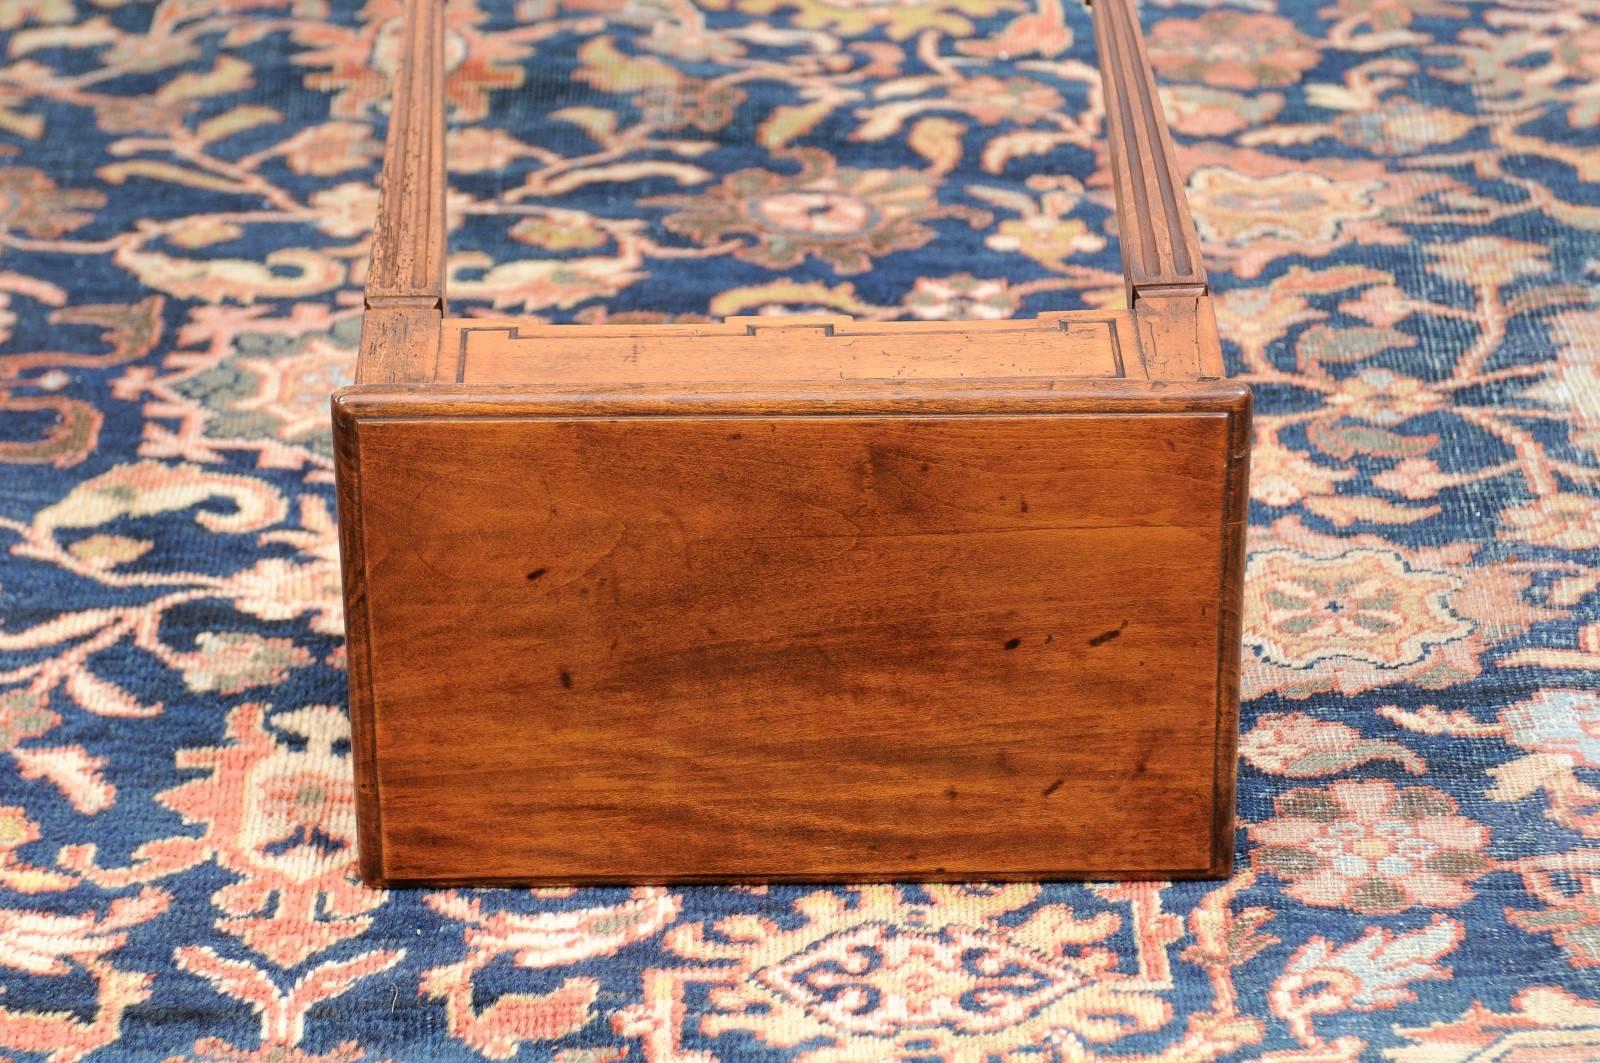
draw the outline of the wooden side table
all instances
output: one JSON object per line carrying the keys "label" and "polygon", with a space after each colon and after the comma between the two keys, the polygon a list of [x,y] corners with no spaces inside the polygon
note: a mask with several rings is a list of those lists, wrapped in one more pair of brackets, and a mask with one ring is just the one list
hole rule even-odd
{"label": "wooden side table", "polygon": [[550,326],[516,319],[450,318],[445,305],[443,10],[440,0],[409,0],[355,386],[333,396],[362,875],[373,885],[734,881],[1209,877],[1230,872],[1250,391],[1226,380],[1199,250],[1131,0],[1093,4],[1130,308],[988,322],[868,323],[842,318],[738,318],[714,326]]}

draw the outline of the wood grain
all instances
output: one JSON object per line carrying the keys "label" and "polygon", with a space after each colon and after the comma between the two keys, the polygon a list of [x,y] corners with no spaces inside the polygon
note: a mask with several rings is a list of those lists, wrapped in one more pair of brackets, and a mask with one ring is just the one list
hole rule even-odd
{"label": "wood grain", "polygon": [[1227,386],[1178,404],[1062,390],[1017,412],[970,417],[954,390],[912,415],[835,414],[829,401],[792,397],[765,410],[732,397],[725,416],[552,417],[543,398],[524,408],[507,392],[497,402],[368,392],[341,406],[344,478],[360,481],[354,568],[364,577],[361,641],[378,681],[361,735],[377,752],[370,761],[379,881],[679,881],[727,878],[930,878],[1209,874],[1227,859],[1216,839],[1232,831],[1216,757],[1233,746],[1219,731],[1221,588],[1236,533],[1224,518],[1243,390]]}
{"label": "wood grain", "polygon": [[364,313],[356,371],[356,384],[412,383],[429,381],[435,378],[440,351],[441,317],[437,308],[390,307],[370,308]]}
{"label": "wood grain", "polygon": [[1226,375],[1210,297],[1168,295],[1141,299],[1136,313],[1141,351],[1150,379],[1218,379]]}

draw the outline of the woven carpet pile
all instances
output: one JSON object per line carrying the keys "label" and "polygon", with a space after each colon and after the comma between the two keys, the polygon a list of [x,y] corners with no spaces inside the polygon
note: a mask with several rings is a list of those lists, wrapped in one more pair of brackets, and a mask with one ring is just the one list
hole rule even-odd
{"label": "woven carpet pile", "polygon": [[[1600,41],[1596,0],[1240,0],[1216,7],[1149,1],[1142,12],[1211,272],[1229,364],[1256,389],[1237,875],[1206,883],[379,892],[358,884],[327,412],[328,392],[350,379],[398,29],[399,0],[0,0],[0,1050],[4,1059],[870,1061],[1214,1060],[1600,1060]],[[1051,0],[448,0],[453,308],[572,322],[701,321],[734,314],[828,312],[869,320],[1013,317],[1122,299],[1088,15]]]}

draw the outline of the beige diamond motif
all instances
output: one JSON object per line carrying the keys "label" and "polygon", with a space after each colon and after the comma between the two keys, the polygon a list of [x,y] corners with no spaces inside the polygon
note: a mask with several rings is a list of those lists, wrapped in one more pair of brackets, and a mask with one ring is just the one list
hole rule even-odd
{"label": "beige diamond motif", "polygon": [[945,1026],[967,1034],[994,1032],[1017,1023],[1084,983],[1081,974],[1044,956],[972,927],[952,926],[938,932],[912,931],[879,924],[866,924],[825,939],[775,965],[757,970],[755,978],[822,1021],[853,1034],[893,1037],[907,1030]]}

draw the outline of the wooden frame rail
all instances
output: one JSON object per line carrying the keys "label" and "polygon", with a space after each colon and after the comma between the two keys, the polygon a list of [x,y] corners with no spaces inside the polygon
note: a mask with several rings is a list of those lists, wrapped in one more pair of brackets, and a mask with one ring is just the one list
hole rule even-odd
{"label": "wooden frame rail", "polygon": [[432,367],[424,352],[435,345],[445,308],[445,271],[447,254],[445,116],[443,91],[445,0],[406,0],[403,45],[393,97],[378,210],[365,289],[366,310],[356,376],[356,383],[396,383],[426,379]]}
{"label": "wooden frame rail", "polygon": [[[433,360],[423,355],[446,313],[446,171],[444,93],[444,0],[406,0],[403,55],[398,70],[366,294],[367,316],[357,374],[358,384],[432,381]],[[1133,0],[1096,0],[1091,7],[1106,113],[1106,128],[1129,308],[1142,311],[1152,332],[1168,336],[1168,350],[1198,342],[1202,358],[1193,375],[1222,377],[1209,305],[1199,301],[1209,293],[1198,241],[1183,189],[1184,185],[1148,59]]]}
{"label": "wooden frame rail", "polygon": [[1120,242],[1131,307],[1142,297],[1167,295],[1196,296],[1206,292],[1206,280],[1196,234],[1183,190],[1183,181],[1131,0],[1099,0],[1091,5],[1105,104],[1107,137],[1116,197]]}

